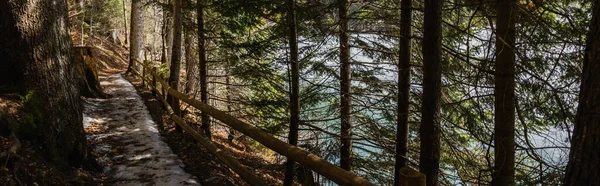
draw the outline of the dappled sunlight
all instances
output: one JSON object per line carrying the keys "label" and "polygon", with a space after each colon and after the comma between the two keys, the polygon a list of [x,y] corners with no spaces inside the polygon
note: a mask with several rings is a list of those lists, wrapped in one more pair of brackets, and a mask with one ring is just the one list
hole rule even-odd
{"label": "dappled sunlight", "polygon": [[86,99],[84,103],[84,115],[83,120],[85,129],[88,134],[88,140],[93,150],[98,156],[98,161],[103,167],[104,172],[113,178],[114,183],[120,185],[167,185],[198,184],[183,169],[184,165],[181,161],[171,150],[167,144],[163,142],[155,123],[150,116],[145,105],[131,83],[122,78],[120,73],[107,76],[99,76],[104,91],[112,97],[105,99],[98,99],[94,98]]}

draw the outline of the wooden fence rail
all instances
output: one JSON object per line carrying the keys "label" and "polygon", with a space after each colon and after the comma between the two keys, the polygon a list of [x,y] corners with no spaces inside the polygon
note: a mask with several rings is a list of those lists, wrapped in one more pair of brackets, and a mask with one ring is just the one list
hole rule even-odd
{"label": "wooden fence rail", "polygon": [[[221,161],[235,172],[243,179],[249,184],[253,186],[262,186],[266,185],[262,180],[257,177],[254,173],[246,168],[234,158],[225,153],[211,142],[205,137],[198,133],[192,128],[188,125],[187,125],[185,121],[175,114],[173,110],[160,93],[155,85],[149,85],[154,93],[158,95],[156,96],[165,107],[169,115],[174,122],[182,128],[185,132],[189,134],[198,142],[207,148],[209,152],[219,159]],[[147,79],[142,75],[134,69],[133,72],[137,75],[141,77],[143,81]]]}
{"label": "wooden fence rail", "polygon": [[[155,71],[152,70],[147,73],[142,73],[152,75],[152,78],[159,82],[163,88],[167,90],[167,93],[180,100],[194,107],[229,126],[234,129],[255,140],[270,149],[278,153],[291,159],[340,185],[373,186],[376,185],[359,176],[351,172],[334,165],[318,156],[282,141],[274,137],[270,134],[262,130],[244,122],[222,111],[218,110],[211,106],[194,99],[170,87],[167,82],[162,79]],[[143,63],[138,60],[134,59],[134,61],[142,65],[144,71],[153,68]]]}

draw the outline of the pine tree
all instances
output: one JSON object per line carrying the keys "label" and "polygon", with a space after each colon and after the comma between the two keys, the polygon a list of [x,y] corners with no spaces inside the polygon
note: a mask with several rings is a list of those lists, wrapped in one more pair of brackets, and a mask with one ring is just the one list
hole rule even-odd
{"label": "pine tree", "polygon": [[[54,160],[60,164],[69,164],[75,166],[81,166],[86,162],[87,146],[82,123],[82,109],[78,83],[79,76],[76,71],[76,62],[74,58],[73,44],[69,34],[68,10],[66,1],[54,1],[22,0],[20,1],[0,1],[0,59],[0,94],[23,94],[20,101],[23,105],[20,111],[29,118],[23,122],[17,122],[10,128],[19,138],[33,141],[43,149],[44,154],[47,154],[49,159]],[[0,129],[4,129],[6,113],[1,109],[0,114]],[[2,104],[7,99],[3,97]]]}
{"label": "pine tree", "polygon": [[130,48],[129,46],[130,51],[129,60],[128,73],[135,69],[135,70],[139,70],[134,63],[134,58],[141,61],[143,56],[144,34],[144,0],[133,0],[131,10],[130,38]]}
{"label": "pine tree", "polygon": [[[287,10],[288,36],[289,49],[290,51],[291,81],[290,84],[291,88],[290,97],[290,125],[288,139],[288,143],[292,145],[297,145],[298,139],[298,130],[300,117],[299,88],[299,75],[298,46],[297,40],[296,29],[295,0],[286,0]],[[295,161],[288,159],[285,167],[285,171],[284,186],[289,186],[293,184],[295,173]]]}
{"label": "pine tree", "polygon": [[496,47],[495,54],[496,52],[495,95],[495,115],[494,119],[495,123],[494,130],[494,154],[495,158],[494,165],[494,172],[492,178],[492,185],[499,186],[505,186],[514,185],[515,143],[515,51],[515,23],[517,11],[516,10],[516,1],[512,0],[499,0],[497,6]]}
{"label": "pine tree", "polygon": [[596,0],[593,6],[592,18],[587,36],[586,46],[584,55],[583,66],[583,71],[581,75],[581,83],[579,97],[579,104],[576,115],[570,154],[563,185],[573,186],[586,185],[596,185],[600,183],[600,150],[598,147],[600,143],[600,100],[597,95],[600,95],[600,65],[600,29],[600,2]]}
{"label": "pine tree", "polygon": [[408,122],[409,112],[410,78],[411,47],[411,40],[412,6],[412,0],[401,0],[401,18],[400,27],[401,31],[398,70],[398,100],[397,102],[398,106],[397,115],[396,152],[396,157],[394,181],[396,186],[400,184],[400,169],[407,165],[408,149],[408,142],[409,126]]}
{"label": "pine tree", "polygon": [[440,108],[441,86],[441,66],[442,16],[441,12],[442,8],[442,0],[425,0],[424,9],[424,28],[422,49],[423,57],[423,86],[422,113],[420,129],[420,133],[421,145],[419,170],[427,177],[427,186],[438,186],[440,154]]}
{"label": "pine tree", "polygon": [[339,26],[340,58],[340,88],[341,92],[340,93],[341,98],[340,103],[340,112],[341,126],[340,131],[341,135],[340,163],[340,167],[347,170],[351,170],[352,164],[352,128],[350,111],[351,113],[351,75],[350,50],[348,32],[348,7],[349,5],[347,0],[338,0],[339,19],[340,17]]}
{"label": "pine tree", "polygon": [[[171,59],[171,63],[168,82],[171,88],[177,90],[179,89],[181,57],[181,47],[182,25],[181,4],[182,0],[174,0],[173,25],[173,43],[172,50],[173,48]],[[167,100],[176,114],[180,116],[181,112],[180,103],[178,99],[170,95],[167,96]],[[181,132],[181,128],[176,124],[176,130]]]}

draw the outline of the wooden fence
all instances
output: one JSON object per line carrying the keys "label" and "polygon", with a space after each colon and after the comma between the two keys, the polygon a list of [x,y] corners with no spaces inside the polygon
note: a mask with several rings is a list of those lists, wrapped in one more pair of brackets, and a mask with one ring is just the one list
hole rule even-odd
{"label": "wooden fence", "polygon": [[[147,64],[135,59],[133,60],[144,68],[142,73],[135,71],[134,72],[143,79],[155,92],[159,92],[157,81],[162,86],[163,94],[168,94],[194,107],[234,129],[255,140],[270,149],[308,168],[340,185],[372,186],[376,185],[363,178],[332,164],[316,155],[310,153],[295,146],[289,144],[274,137],[270,134],[254,126],[244,122],[230,115],[211,106],[194,99],[191,97],[171,88],[165,80],[157,74],[156,69]],[[199,134],[188,125],[178,116],[173,113],[173,111],[161,95],[158,95],[158,97],[165,106],[171,117],[185,132],[191,135],[200,143],[209,149],[210,152],[233,170],[251,185],[261,186],[265,185],[263,181],[243,166],[234,158],[224,153],[220,150],[205,137]],[[149,74],[152,79],[146,79]]]}

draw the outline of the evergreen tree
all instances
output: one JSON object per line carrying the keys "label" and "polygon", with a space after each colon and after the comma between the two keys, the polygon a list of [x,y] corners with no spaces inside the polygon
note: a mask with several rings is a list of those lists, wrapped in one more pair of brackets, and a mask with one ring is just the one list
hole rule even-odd
{"label": "evergreen tree", "polygon": [[597,147],[600,136],[600,118],[599,111],[600,101],[597,97],[600,93],[600,75],[595,73],[600,67],[600,38],[597,37],[600,33],[600,3],[595,0],[592,11],[592,18],[589,31],[588,31],[583,63],[583,71],[581,75],[581,82],[578,107],[574,125],[573,138],[571,142],[571,151],[569,156],[569,160],[563,185],[594,185],[600,182],[599,172],[600,158],[599,160],[600,151]]}
{"label": "evergreen tree", "polygon": [[422,50],[423,52],[423,87],[422,110],[422,119],[420,127],[420,134],[421,144],[419,168],[420,172],[426,175],[427,181],[427,186],[435,186],[439,184],[438,180],[440,169],[440,135],[441,131],[440,122],[441,88],[442,80],[441,75],[442,61],[441,57],[442,39],[442,1],[434,0],[426,0],[424,6],[424,25]]}

